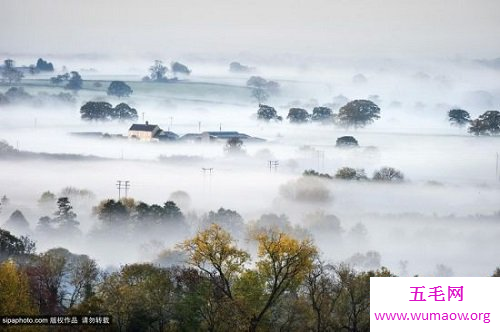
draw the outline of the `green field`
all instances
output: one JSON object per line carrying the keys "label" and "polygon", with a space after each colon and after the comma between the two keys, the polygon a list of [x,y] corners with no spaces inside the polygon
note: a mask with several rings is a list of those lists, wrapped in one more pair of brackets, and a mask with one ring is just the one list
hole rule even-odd
{"label": "green field", "polygon": [[[146,98],[150,100],[181,100],[199,102],[237,104],[246,104],[252,101],[250,94],[250,88],[244,86],[225,84],[188,81],[182,81],[167,83],[148,82],[136,81],[125,81],[130,85],[134,92],[132,96],[136,98]],[[53,84],[47,79],[23,79],[21,83],[16,85],[24,87],[27,92],[32,94],[40,92],[52,93],[67,92],[64,88],[64,83],[60,84]],[[83,89],[78,93],[83,97],[87,97],[92,98],[99,97],[101,91],[103,97],[106,96],[106,91],[111,81],[109,80],[84,80]],[[96,86],[99,82],[102,86]],[[8,90],[7,86],[2,90]]]}

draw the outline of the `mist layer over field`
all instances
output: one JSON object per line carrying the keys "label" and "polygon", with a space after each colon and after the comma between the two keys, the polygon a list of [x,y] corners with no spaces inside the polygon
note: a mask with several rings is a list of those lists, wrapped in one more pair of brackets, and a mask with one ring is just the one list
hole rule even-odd
{"label": "mist layer over field", "polygon": [[[443,275],[447,267],[460,276],[485,275],[494,269],[500,246],[500,185],[496,172],[496,155],[500,150],[499,137],[476,137],[448,124],[446,113],[451,107],[464,107],[474,117],[500,105],[500,85],[497,71],[472,60],[428,60],[419,62],[392,60],[304,60],[276,65],[247,56],[248,65],[258,68],[255,73],[280,84],[280,92],[267,100],[285,119],[290,107],[302,107],[311,112],[313,107],[327,105],[336,111],[351,99],[370,99],[381,107],[381,119],[368,127],[356,130],[311,123],[295,125],[288,122],[268,123],[258,121],[256,117],[258,106],[245,84],[250,74],[229,74],[227,62],[193,58],[189,63],[193,75],[175,83],[144,83],[139,79],[148,73],[149,60],[139,59],[125,63],[118,61],[53,59],[57,63],[79,71],[85,82],[73,105],[45,105],[38,107],[27,104],[0,106],[0,137],[19,150],[53,154],[20,159],[2,158],[0,162],[0,194],[9,196],[10,204],[1,211],[2,222],[16,209],[20,209],[34,228],[39,218],[47,213],[36,204],[41,193],[48,190],[55,193],[68,186],[91,190],[96,196],[72,202],[84,235],[80,241],[37,238],[40,251],[60,244],[73,251],[89,254],[105,266],[154,259],[160,250],[172,247],[199,228],[197,220],[209,211],[222,207],[237,210],[248,224],[266,214],[286,215],[291,223],[310,231],[327,260],[357,262],[360,268],[386,266],[402,275]],[[101,223],[91,212],[101,199],[117,198],[116,180],[128,180],[131,184],[129,196],[148,203],[163,204],[175,190],[189,193],[191,203],[181,207],[188,217],[189,233],[155,234],[125,243],[109,234],[109,241],[92,240]],[[85,137],[74,133],[93,132],[126,135],[131,122],[87,122],[80,120],[79,107],[88,100],[106,100],[113,104],[124,101],[137,109],[140,122],[147,121],[181,135],[203,131],[239,131],[266,141],[245,143],[243,154],[227,155],[224,143],[142,142],[121,138]],[[305,187],[324,190],[328,197],[321,199],[302,199],[292,195],[304,170],[311,169],[331,174],[343,166],[363,168],[368,176],[383,166],[395,167],[404,173],[406,182],[397,184],[317,179],[307,179]],[[56,93],[64,90],[50,84],[46,75],[25,78],[21,86],[33,96],[42,91]],[[110,80],[125,80],[135,91],[131,97],[123,99],[107,96],[105,91]],[[319,212],[338,216],[341,228],[322,228],[311,223],[311,215]],[[352,150],[335,147],[336,138],[347,135],[355,136],[360,146]],[[93,156],[83,160],[57,158],[58,153]],[[376,251],[375,259],[363,258],[368,251]],[[279,160],[279,166],[269,168],[269,160]],[[211,175],[201,168],[214,168]],[[95,80],[101,82],[103,87],[94,87]]]}

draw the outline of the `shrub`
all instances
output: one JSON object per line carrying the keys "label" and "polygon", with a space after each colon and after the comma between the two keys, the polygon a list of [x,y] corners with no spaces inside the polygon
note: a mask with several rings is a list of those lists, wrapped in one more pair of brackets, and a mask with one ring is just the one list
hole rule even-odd
{"label": "shrub", "polygon": [[358,146],[358,142],[354,137],[350,136],[343,136],[336,139],[336,146],[339,147],[356,147]]}
{"label": "shrub", "polygon": [[400,171],[392,167],[382,167],[382,168],[374,172],[373,179],[375,181],[397,182],[401,182],[404,181],[404,174]]}

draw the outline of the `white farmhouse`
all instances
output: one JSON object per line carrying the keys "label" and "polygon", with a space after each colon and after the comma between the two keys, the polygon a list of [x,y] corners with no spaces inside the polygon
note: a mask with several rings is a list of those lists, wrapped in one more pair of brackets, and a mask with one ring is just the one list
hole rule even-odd
{"label": "white farmhouse", "polygon": [[128,136],[129,138],[138,139],[142,141],[150,141],[154,140],[156,136],[161,130],[159,126],[150,124],[146,121],[146,123],[144,124],[134,124],[129,128],[128,132]]}

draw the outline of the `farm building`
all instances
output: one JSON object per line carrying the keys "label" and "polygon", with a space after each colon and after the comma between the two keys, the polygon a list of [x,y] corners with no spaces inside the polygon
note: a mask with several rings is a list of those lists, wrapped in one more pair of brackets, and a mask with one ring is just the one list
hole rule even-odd
{"label": "farm building", "polygon": [[159,126],[150,124],[146,121],[146,123],[144,124],[134,124],[129,128],[128,133],[128,137],[131,138],[138,139],[142,141],[150,141],[154,140],[157,135],[161,130]]}
{"label": "farm building", "polygon": [[219,140],[224,141],[234,138],[238,138],[244,141],[264,141],[263,139],[255,137],[250,136],[246,134],[235,131],[208,131],[197,134],[195,133],[190,133],[186,134],[180,138],[180,140],[187,141],[196,141],[207,142]]}

